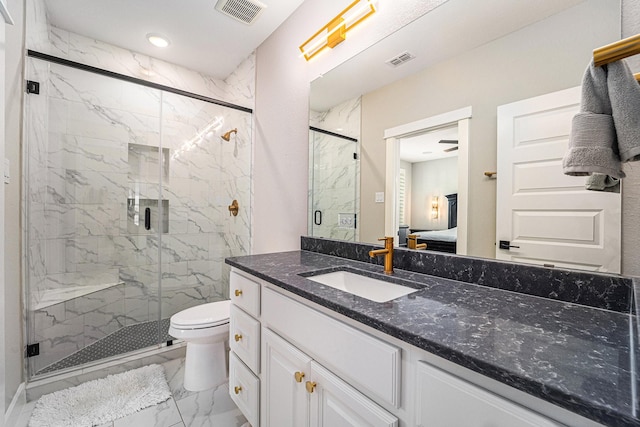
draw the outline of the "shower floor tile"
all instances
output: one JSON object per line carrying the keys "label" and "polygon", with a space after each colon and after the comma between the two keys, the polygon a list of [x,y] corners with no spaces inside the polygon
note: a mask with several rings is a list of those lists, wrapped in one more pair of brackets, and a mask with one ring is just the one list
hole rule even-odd
{"label": "shower floor tile", "polygon": [[[56,371],[73,367],[138,350],[154,346],[160,342],[164,342],[174,339],[168,335],[168,331],[170,324],[170,319],[163,319],[159,321],[152,321],[126,326],[107,336],[64,358],[38,371],[36,375],[51,373]],[[158,341],[158,330],[161,336]]]}

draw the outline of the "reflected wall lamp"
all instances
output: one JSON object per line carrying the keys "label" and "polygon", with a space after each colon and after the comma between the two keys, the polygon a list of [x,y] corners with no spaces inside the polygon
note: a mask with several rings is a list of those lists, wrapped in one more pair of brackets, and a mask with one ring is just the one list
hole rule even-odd
{"label": "reflected wall lamp", "polygon": [[431,215],[432,219],[437,219],[439,214],[438,198],[439,197],[435,196],[432,198],[431,205]]}
{"label": "reflected wall lamp", "polygon": [[345,40],[347,32],[377,11],[374,0],[355,0],[345,9],[300,46],[300,50],[305,59],[308,61],[315,56],[328,47],[333,48]]}

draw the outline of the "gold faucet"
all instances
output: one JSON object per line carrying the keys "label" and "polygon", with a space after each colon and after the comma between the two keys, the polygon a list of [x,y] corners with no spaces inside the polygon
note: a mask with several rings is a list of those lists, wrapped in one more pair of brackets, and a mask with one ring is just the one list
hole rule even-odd
{"label": "gold faucet", "polygon": [[373,250],[369,251],[369,256],[374,259],[377,256],[384,255],[384,273],[389,275],[393,273],[393,265],[394,237],[385,237],[377,239],[380,241],[385,241],[385,248],[383,249]]}
{"label": "gold faucet", "polygon": [[407,237],[407,247],[410,249],[426,249],[428,244],[424,243],[418,244],[417,241],[418,235],[413,234],[409,234]]}

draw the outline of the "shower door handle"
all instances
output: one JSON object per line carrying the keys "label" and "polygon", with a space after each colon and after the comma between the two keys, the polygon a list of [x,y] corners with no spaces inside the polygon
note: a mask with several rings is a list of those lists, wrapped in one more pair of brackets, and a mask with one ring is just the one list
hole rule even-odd
{"label": "shower door handle", "polygon": [[320,210],[316,210],[315,212],[314,210],[314,224],[317,225],[321,225],[322,221],[322,213]]}
{"label": "shower door handle", "polygon": [[148,207],[145,209],[144,224],[146,230],[150,230],[151,226],[151,211]]}

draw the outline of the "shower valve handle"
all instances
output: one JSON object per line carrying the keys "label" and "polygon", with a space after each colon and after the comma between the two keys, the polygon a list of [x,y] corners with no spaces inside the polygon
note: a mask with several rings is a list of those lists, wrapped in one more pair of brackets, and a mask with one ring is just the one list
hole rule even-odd
{"label": "shower valve handle", "polygon": [[150,230],[151,226],[151,212],[150,208],[147,207],[145,210],[144,221],[144,226],[146,230]]}
{"label": "shower valve handle", "polygon": [[228,209],[230,213],[230,215],[237,216],[239,211],[239,205],[237,200],[235,198],[232,202],[232,204],[228,206]]}

